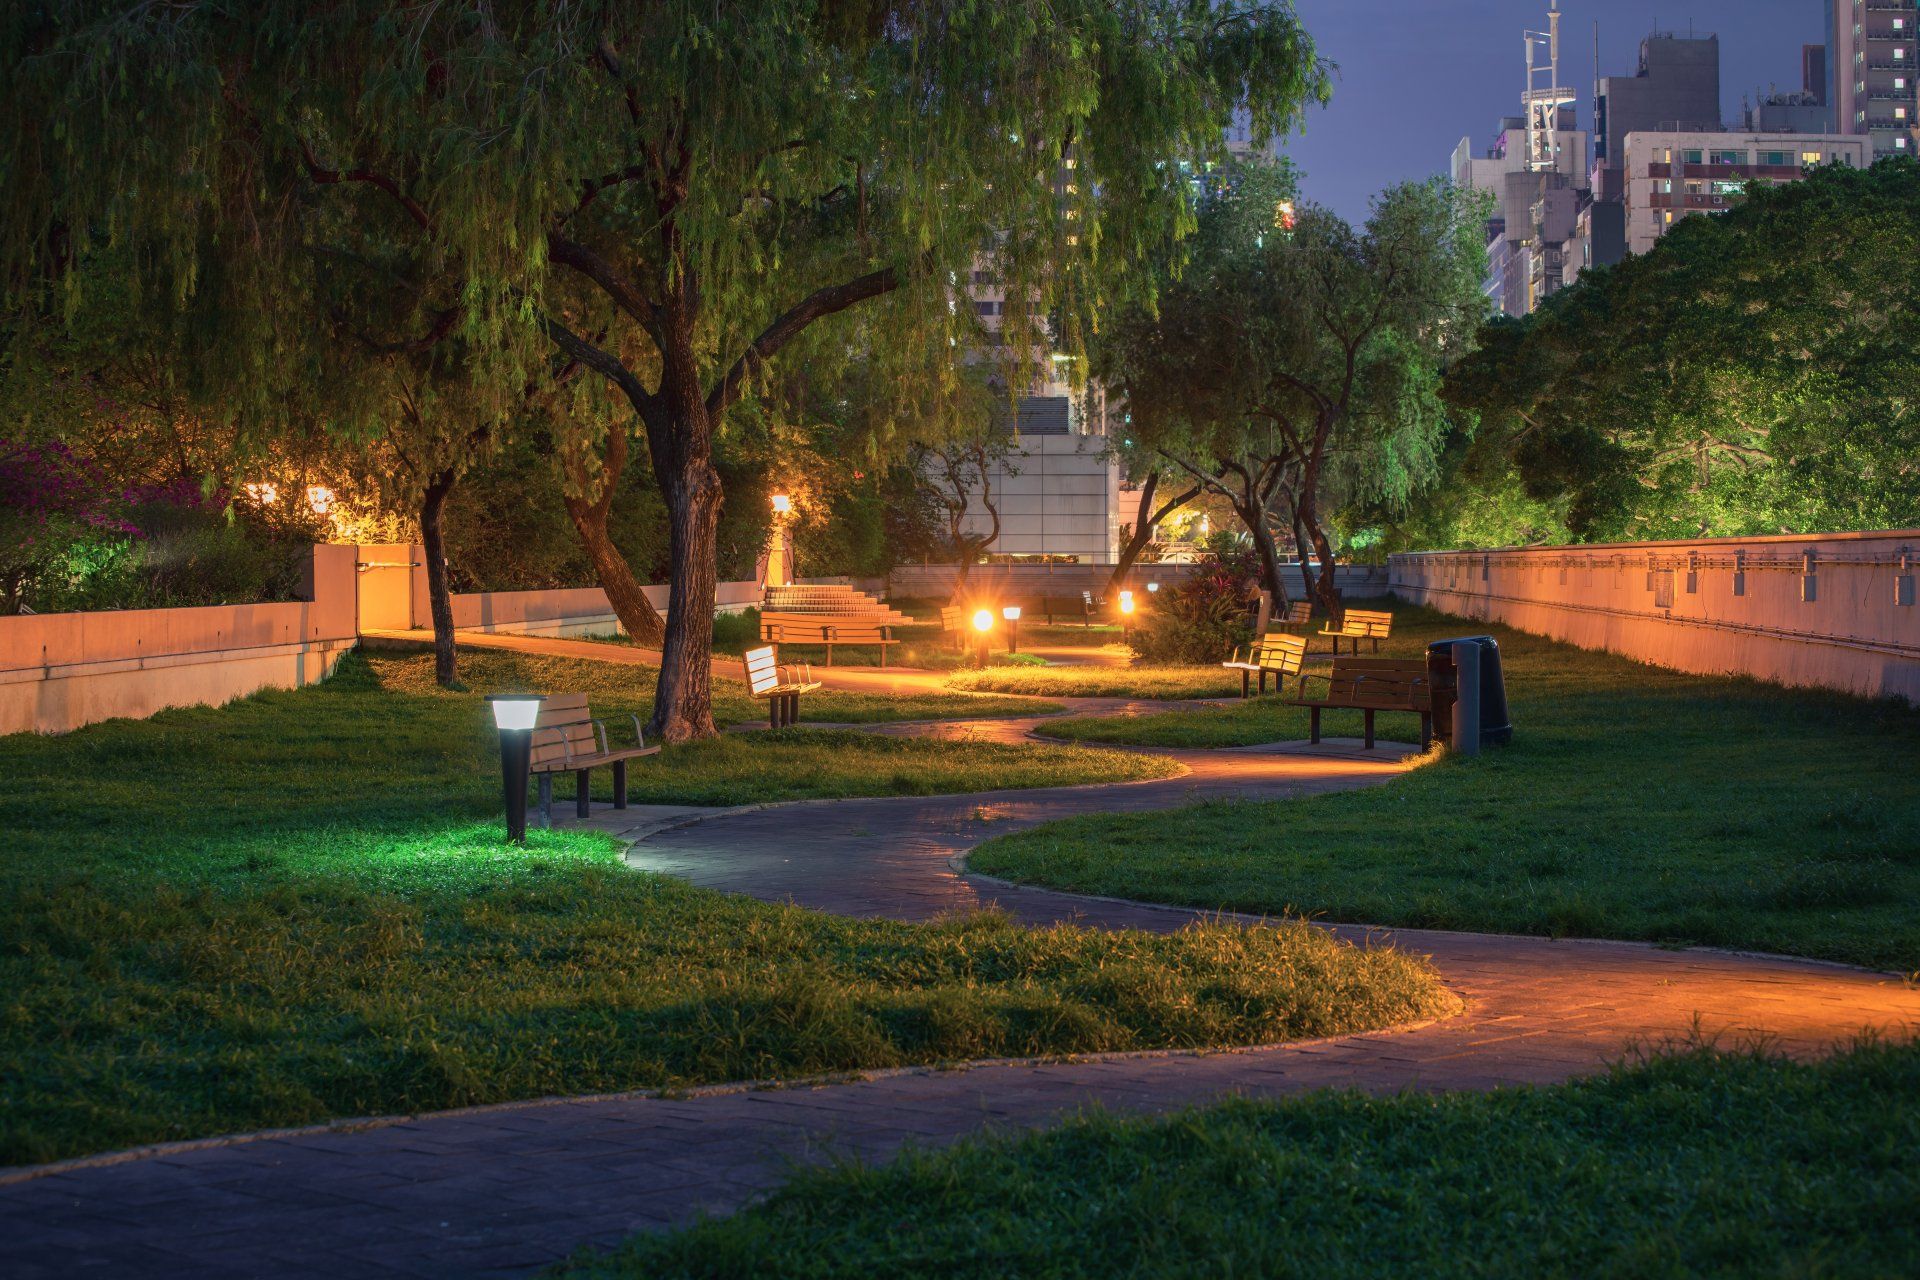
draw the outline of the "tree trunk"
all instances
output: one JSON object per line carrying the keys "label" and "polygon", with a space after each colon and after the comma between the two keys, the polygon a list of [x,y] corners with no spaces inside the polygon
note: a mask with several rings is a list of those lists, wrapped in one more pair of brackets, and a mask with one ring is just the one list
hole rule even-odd
{"label": "tree trunk", "polygon": [[667,616],[660,674],[650,732],[663,742],[675,743],[717,736],[711,710],[711,675],[713,622],[717,591],[717,524],[722,498],[722,481],[703,451],[683,459],[676,473],[660,476],[669,518],[672,596]]}
{"label": "tree trunk", "polygon": [[[1303,480],[1301,492],[1296,506],[1297,518],[1305,529],[1312,543],[1319,571],[1314,576],[1314,592],[1332,623],[1336,626],[1345,611],[1336,585],[1335,558],[1330,543],[1317,522],[1316,498],[1312,488],[1317,482],[1316,469],[1310,467]],[[1306,560],[1305,551],[1302,547],[1302,561]]]}
{"label": "tree trunk", "polygon": [[646,597],[625,558],[612,543],[607,526],[607,512],[602,506],[567,496],[565,505],[614,612],[629,636],[641,645],[661,646],[665,635],[665,624],[660,614]]}
{"label": "tree trunk", "polygon": [[1197,488],[1189,490],[1187,494],[1168,503],[1156,513],[1152,506],[1159,478],[1158,472],[1150,472],[1141,492],[1136,523],[1108,582],[1105,594],[1112,599],[1125,586],[1132,567],[1153,536],[1159,522],[1169,513],[1200,493]]}
{"label": "tree trunk", "polygon": [[1264,511],[1238,507],[1238,512],[1249,531],[1260,559],[1263,586],[1270,593],[1276,610],[1287,605],[1289,597],[1285,587],[1275,541],[1264,517]]}
{"label": "tree trunk", "polygon": [[1292,509],[1291,516],[1295,545],[1304,584],[1304,598],[1311,601],[1317,598],[1317,585],[1309,549],[1311,541],[1296,504]]}
{"label": "tree trunk", "polygon": [[457,679],[454,625],[443,528],[444,507],[457,481],[456,472],[450,468],[435,475],[424,490],[420,511],[420,523],[427,571],[430,613],[433,625],[436,681],[442,688],[461,689]]}

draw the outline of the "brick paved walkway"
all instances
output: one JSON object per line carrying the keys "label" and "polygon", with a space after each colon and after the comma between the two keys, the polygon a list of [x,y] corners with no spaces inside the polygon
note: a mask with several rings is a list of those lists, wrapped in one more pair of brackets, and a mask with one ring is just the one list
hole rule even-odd
{"label": "brick paved walkway", "polygon": [[[1814,1053],[1869,1026],[1909,1030],[1920,1023],[1920,993],[1886,976],[1820,964],[1613,943],[1343,928],[1429,955],[1469,1006],[1465,1014],[1421,1029],[1217,1054],[1155,1054],[1056,1064],[998,1063],[951,1072],[906,1071],[811,1087],[550,1101],[431,1115],[349,1131],[307,1132],[173,1151],[0,1182],[0,1268],[12,1280],[86,1272],[120,1276],[474,1276],[526,1274],[580,1247],[738,1207],[784,1179],[795,1165],[836,1155],[882,1160],[904,1143],[939,1144],[988,1128],[1040,1127],[1089,1104],[1151,1112],[1235,1094],[1272,1097],[1330,1085],[1385,1091],[1553,1082],[1594,1069],[1633,1046],[1705,1032],[1736,1037],[1765,1034],[1793,1053]],[[956,873],[952,863],[981,839],[1068,813],[1142,811],[1221,795],[1282,796],[1376,782],[1403,768],[1393,753],[1334,743],[1322,750],[1176,753],[1193,771],[1181,779],[1118,786],[806,804],[699,816],[684,810],[597,811],[592,825],[641,837],[628,861],[712,886],[854,914],[920,919],[993,902],[1026,921],[1174,929],[1193,913],[1013,887]],[[1033,723],[992,721],[875,730],[1006,737]]]}

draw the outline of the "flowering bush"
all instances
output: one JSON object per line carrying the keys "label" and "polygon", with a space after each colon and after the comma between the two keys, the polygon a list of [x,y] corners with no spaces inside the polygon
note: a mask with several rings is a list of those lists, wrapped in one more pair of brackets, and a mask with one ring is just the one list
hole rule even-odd
{"label": "flowering bush", "polygon": [[1132,646],[1141,661],[1151,665],[1201,665],[1223,661],[1236,646],[1246,643],[1252,633],[1247,608],[1247,583],[1253,569],[1248,555],[1210,553],[1198,564],[1196,573],[1178,586],[1153,594],[1151,607],[1133,625]]}
{"label": "flowering bush", "polygon": [[58,592],[75,578],[114,559],[139,534],[137,528],[114,511],[113,497],[92,468],[60,442],[38,443],[0,439],[0,613],[18,613],[30,594]]}

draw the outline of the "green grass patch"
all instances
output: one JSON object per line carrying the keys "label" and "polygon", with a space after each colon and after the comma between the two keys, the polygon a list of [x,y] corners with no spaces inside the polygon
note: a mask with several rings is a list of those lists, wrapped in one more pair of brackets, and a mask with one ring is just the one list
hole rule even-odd
{"label": "green grass patch", "polygon": [[1164,667],[1084,665],[1075,664],[1033,668],[1006,667],[958,671],[946,680],[948,689],[1048,697],[1128,697],[1169,700],[1237,696],[1240,690],[1239,674],[1220,667]]}
{"label": "green grass patch", "polygon": [[[927,927],[849,920],[707,892],[624,868],[612,841],[590,833],[536,832],[525,851],[502,845],[492,731],[478,695],[420,689],[422,658],[350,658],[325,685],[48,736],[0,737],[0,825],[9,833],[0,896],[0,1165],[257,1127],[547,1095],[1019,1054],[1215,1044],[1326,1034],[1431,1015],[1451,1005],[1423,961],[1339,946],[1301,925],[1250,931],[1220,924],[1170,937],[1019,928],[989,916]],[[740,735],[662,753],[632,769],[636,800],[719,803],[796,796],[914,792],[1142,776],[1173,767],[1090,750],[915,740],[805,729]],[[645,710],[631,668],[488,655],[467,668],[505,683],[588,689],[610,715]]]}
{"label": "green grass patch", "polygon": [[[1286,802],[1212,804],[1172,813],[1072,819],[991,841],[971,856],[975,870],[1086,892],[1395,925],[1636,939],[1768,950],[1906,970],[1920,969],[1920,784],[1920,715],[1902,704],[1665,671],[1500,628],[1401,606],[1388,652],[1415,653],[1430,638],[1489,632],[1501,641],[1516,740],[1476,758],[1447,758],[1377,788]],[[1114,720],[1051,722],[1046,731],[1083,740],[1170,746],[1223,746],[1304,736],[1302,719],[1269,702]],[[1412,736],[1412,717],[1382,716],[1383,734]],[[1356,732],[1353,724],[1328,715],[1328,733]]]}
{"label": "green grass patch", "polygon": [[1276,1103],[1237,1102],[1148,1121],[1096,1115],[1023,1139],[974,1140],[940,1153],[911,1152],[887,1165],[804,1173],[761,1205],[672,1234],[636,1237],[611,1257],[577,1258],[571,1277],[711,1277],[768,1274],[806,1278],[932,1275],[955,1277],[1424,1276],[1894,1276],[1920,1271],[1920,1048],[1868,1045],[1817,1064],[1694,1049],[1554,1088],[1378,1098],[1332,1092]]}

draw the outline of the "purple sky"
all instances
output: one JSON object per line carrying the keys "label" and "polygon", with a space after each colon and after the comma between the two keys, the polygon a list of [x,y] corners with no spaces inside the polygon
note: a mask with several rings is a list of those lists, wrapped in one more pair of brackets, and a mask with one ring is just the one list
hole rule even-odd
{"label": "purple sky", "polygon": [[[1521,31],[1545,28],[1546,0],[1295,0],[1296,8],[1326,57],[1339,64],[1332,103],[1309,114],[1304,134],[1288,140],[1287,151],[1304,171],[1307,195],[1356,221],[1365,216],[1369,197],[1389,183],[1445,172],[1451,151],[1464,134],[1480,149],[1491,139],[1499,116],[1518,113],[1524,75]],[[1595,19],[1599,21],[1601,75],[1633,73],[1640,39],[1655,27],[1720,35],[1723,120],[1737,124],[1742,97],[1773,86],[1785,92],[1800,89],[1800,46],[1823,41],[1823,0],[1562,0],[1561,83],[1574,86],[1582,129],[1591,128]]]}

